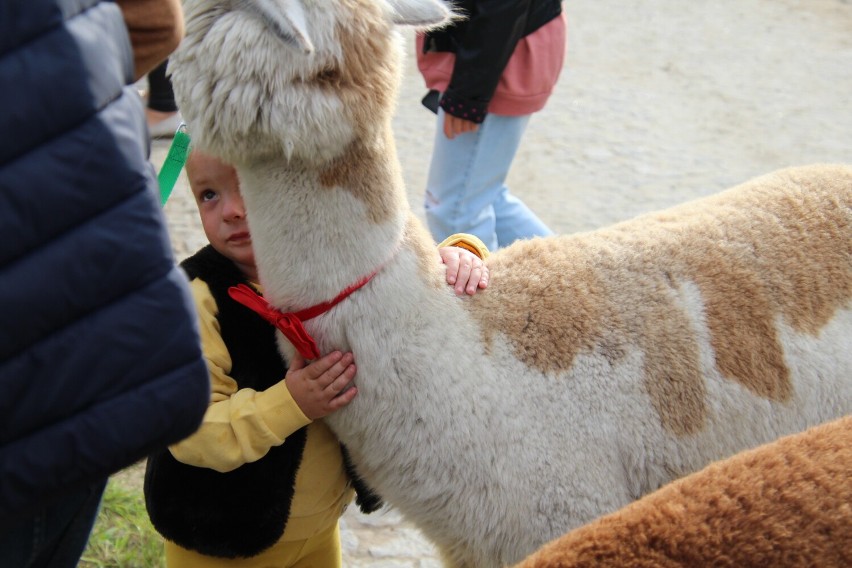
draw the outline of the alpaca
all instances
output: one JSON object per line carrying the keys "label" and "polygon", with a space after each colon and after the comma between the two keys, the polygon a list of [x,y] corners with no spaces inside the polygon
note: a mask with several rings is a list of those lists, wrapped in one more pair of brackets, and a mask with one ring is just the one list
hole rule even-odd
{"label": "alpaca", "polygon": [[[826,165],[779,171],[716,196],[593,232],[519,242],[488,257],[490,288],[470,298],[455,297],[442,283],[443,272],[431,238],[407,205],[390,123],[401,73],[399,24],[423,29],[455,17],[436,0],[186,0],[186,38],[169,60],[176,96],[196,146],[236,166],[240,176],[265,300],[282,312],[308,309],[364,284],[328,311],[303,322],[318,351],[351,350],[356,356],[358,395],[349,406],[325,419],[348,449],[362,479],[437,545],[448,567],[497,567],[518,562],[541,545],[713,461],[852,411],[852,232],[852,167]],[[281,351],[289,359],[295,347],[281,336]]]}
{"label": "alpaca", "polygon": [[617,511],[556,539],[519,564],[516,568],[654,567],[663,568],[710,566],[721,568],[812,566],[843,567],[852,565],[852,448],[852,415],[738,454],[670,484]]}

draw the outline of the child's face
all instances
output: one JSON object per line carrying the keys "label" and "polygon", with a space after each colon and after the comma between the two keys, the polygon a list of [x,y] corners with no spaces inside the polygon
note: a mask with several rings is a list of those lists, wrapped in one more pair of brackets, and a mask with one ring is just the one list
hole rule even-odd
{"label": "child's face", "polygon": [[234,262],[250,280],[257,280],[257,276],[251,238],[248,227],[246,211],[240,192],[236,170],[213,157],[194,150],[190,154],[186,164],[186,170],[190,186],[196,202],[205,234],[211,245],[220,253]]}

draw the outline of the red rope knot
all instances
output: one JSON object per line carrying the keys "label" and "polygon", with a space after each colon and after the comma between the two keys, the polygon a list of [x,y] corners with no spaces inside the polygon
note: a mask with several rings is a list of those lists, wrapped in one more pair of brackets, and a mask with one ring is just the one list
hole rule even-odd
{"label": "red rope knot", "polygon": [[231,298],[254,311],[279,330],[293,345],[300,354],[307,360],[319,359],[320,354],[315,341],[307,331],[298,315],[291,312],[283,313],[268,304],[266,300],[250,287],[243,284],[229,288],[228,292]]}
{"label": "red rope knot", "polygon": [[319,358],[320,354],[315,341],[304,327],[303,322],[313,318],[326,312],[371,280],[379,270],[377,270],[344,290],[333,299],[296,312],[290,312],[284,313],[273,307],[260,295],[252,288],[244,284],[228,288],[228,292],[231,298],[256,312],[266,320],[280,330],[306,360],[313,360]]}

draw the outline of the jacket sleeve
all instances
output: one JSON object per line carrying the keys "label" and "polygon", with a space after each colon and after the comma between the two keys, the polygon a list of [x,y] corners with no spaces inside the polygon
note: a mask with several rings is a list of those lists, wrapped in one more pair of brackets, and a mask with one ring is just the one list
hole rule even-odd
{"label": "jacket sleeve", "polygon": [[463,35],[459,38],[453,72],[448,88],[441,98],[440,105],[446,113],[478,123],[483,121],[487,113],[488,104],[493,96],[501,76],[525,30],[527,14],[532,0],[481,0],[473,3],[472,13],[468,14]]}
{"label": "jacket sleeve", "polygon": [[180,0],[115,0],[122,11],[130,37],[134,54],[135,72],[134,79],[138,80],[166,59],[177,47],[184,35],[184,21]]}
{"label": "jacket sleeve", "polygon": [[233,364],[222,337],[216,316],[218,310],[206,284],[198,278],[190,283],[197,310],[203,350],[210,374],[212,395],[210,404],[200,427],[193,435],[170,447],[171,454],[179,461],[193,466],[210,468],[222,472],[230,471],[246,463],[254,462],[266,455],[271,448],[282,444],[289,435],[311,422],[297,406],[283,379],[262,393],[248,388],[240,389],[234,379],[228,375]]}

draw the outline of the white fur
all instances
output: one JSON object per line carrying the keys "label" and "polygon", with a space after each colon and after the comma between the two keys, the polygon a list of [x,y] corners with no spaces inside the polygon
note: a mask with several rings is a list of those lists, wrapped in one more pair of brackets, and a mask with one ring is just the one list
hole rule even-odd
{"label": "white fur", "polygon": [[[385,145],[385,164],[397,168],[387,109],[373,119],[378,127],[362,132],[339,94],[320,90],[305,80],[329,65],[345,65],[347,56],[336,42],[337,29],[363,29],[372,34],[393,34],[389,21],[420,26],[444,22],[448,12],[437,0],[349,1],[317,0],[259,1],[265,15],[280,6],[281,18],[260,18],[251,1],[187,0],[187,37],[171,61],[176,94],[196,145],[238,166],[261,277],[268,300],[283,310],[300,309],[328,299],[380,266],[381,270],[369,284],[328,313],[306,323],[323,353],[333,349],[352,350],[357,357],[359,394],[351,405],[326,419],[350,451],[361,475],[380,495],[418,525],[441,549],[450,566],[495,567],[515,562],[570,529],[620,507],[680,475],[699,469],[709,462],[852,410],[849,303],[817,337],[799,334],[783,321],[776,322],[794,382],[793,400],[774,403],[719,375],[709,337],[701,291],[691,282],[678,282],[677,300],[701,344],[700,361],[710,408],[706,428],[695,434],[680,437],[664,430],[643,386],[643,351],[633,344],[615,364],[598,347],[578,353],[569,372],[554,376],[529,367],[517,358],[510,339],[499,332],[487,347],[479,324],[459,297],[435,284],[444,280],[437,254],[430,273],[422,274],[415,247],[401,239],[410,217],[398,171],[381,190],[391,197],[392,213],[378,222],[370,217],[369,205],[346,187],[324,187],[319,172],[354,141]],[[392,40],[382,63],[396,69],[398,41]],[[265,20],[298,28],[284,37]],[[286,355],[293,349],[282,340]]]}

